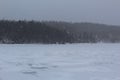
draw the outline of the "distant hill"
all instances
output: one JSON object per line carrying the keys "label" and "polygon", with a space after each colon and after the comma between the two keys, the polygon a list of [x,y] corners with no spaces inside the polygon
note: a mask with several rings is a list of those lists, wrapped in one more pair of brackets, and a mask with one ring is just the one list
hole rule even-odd
{"label": "distant hill", "polygon": [[51,21],[49,22],[45,21],[47,22],[30,21],[14,21],[4,20],[0,20],[0,43],[10,43],[14,44],[19,43],[19,44],[28,43],[41,43],[45,44],[60,43],[60,44],[67,43],[89,43],[106,42],[110,42],[114,43],[116,42],[120,42],[120,26],[107,25],[103,24],[85,23],[77,23],[59,22]]}
{"label": "distant hill", "polygon": [[97,42],[120,42],[120,26],[108,25],[103,24],[87,23],[76,23],[60,22],[56,22],[52,21],[54,22],[50,21],[52,22],[45,22],[45,24],[49,25],[49,26],[57,28],[61,30],[65,30],[70,33],[73,34],[74,38],[77,38],[74,40],[77,40],[77,42],[82,42],[80,41],[85,42],[90,42],[88,41],[93,42],[91,40],[87,40],[87,41],[85,40],[81,40],[84,38],[80,36],[85,35],[95,39],[94,41]]}

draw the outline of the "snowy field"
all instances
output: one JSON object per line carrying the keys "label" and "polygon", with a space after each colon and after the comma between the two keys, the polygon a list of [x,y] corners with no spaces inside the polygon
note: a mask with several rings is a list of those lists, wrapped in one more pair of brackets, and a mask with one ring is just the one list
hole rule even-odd
{"label": "snowy field", "polygon": [[120,44],[105,44],[99,43],[101,44],[78,44],[54,45],[30,44],[8,44],[10,45],[4,44],[0,44],[0,80],[120,80]]}

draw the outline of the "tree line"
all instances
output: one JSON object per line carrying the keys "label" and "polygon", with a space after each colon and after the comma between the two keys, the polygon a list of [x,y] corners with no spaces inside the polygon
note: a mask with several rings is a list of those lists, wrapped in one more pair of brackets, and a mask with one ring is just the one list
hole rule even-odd
{"label": "tree line", "polygon": [[[101,29],[99,29],[100,31],[97,30],[96,26],[102,26],[104,25],[95,24],[91,24],[85,23],[84,26],[81,22],[79,25],[74,23],[56,22],[49,22],[29,21],[21,20],[17,21],[7,20],[0,20],[0,43],[15,44],[22,44],[27,43],[25,44],[32,43],[36,43],[51,44],[60,43],[58,44],[71,43],[94,43],[102,41],[107,42],[119,42],[120,40],[119,31],[120,28],[116,27],[115,31],[113,28],[114,27],[107,27],[106,30],[99,27]],[[90,27],[93,26],[95,27]]]}
{"label": "tree line", "polygon": [[71,42],[72,38],[71,35],[69,35],[66,31],[57,29],[55,28],[50,27],[45,24],[40,22],[30,21],[15,21],[1,20],[0,23],[0,43],[19,43],[17,44],[22,43],[62,43]]}

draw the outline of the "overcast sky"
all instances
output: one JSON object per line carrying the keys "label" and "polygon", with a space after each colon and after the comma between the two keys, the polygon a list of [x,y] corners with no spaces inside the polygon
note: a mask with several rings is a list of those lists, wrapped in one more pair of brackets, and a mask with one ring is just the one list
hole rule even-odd
{"label": "overcast sky", "polygon": [[120,25],[120,0],[0,0],[0,19],[17,19],[36,20],[52,20],[74,22],[95,22],[100,23],[111,24]]}

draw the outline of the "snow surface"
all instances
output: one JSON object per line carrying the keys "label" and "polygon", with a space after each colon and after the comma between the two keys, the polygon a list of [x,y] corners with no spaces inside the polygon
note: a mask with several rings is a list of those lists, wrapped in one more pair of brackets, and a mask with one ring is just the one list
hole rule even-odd
{"label": "snow surface", "polygon": [[10,45],[0,44],[0,80],[120,80],[120,44],[73,44],[57,45],[59,44],[53,45],[31,44],[18,44]]}

